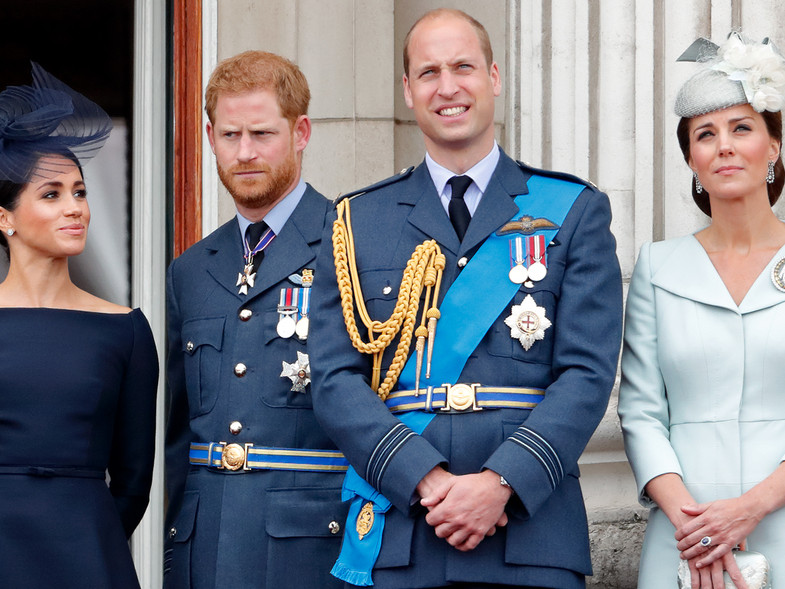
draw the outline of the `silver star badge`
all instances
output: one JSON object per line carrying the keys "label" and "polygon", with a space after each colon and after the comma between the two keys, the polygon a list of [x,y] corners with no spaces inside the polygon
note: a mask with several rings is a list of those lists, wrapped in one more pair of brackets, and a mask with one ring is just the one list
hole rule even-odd
{"label": "silver star badge", "polygon": [[531,295],[527,295],[520,305],[513,305],[511,309],[511,315],[505,319],[505,324],[511,328],[511,337],[519,340],[524,349],[528,351],[536,340],[543,340],[545,330],[551,326],[551,322],[545,315],[545,309],[537,305]]}
{"label": "silver star badge", "polygon": [[307,354],[297,351],[297,362],[291,363],[282,362],[283,370],[280,376],[283,378],[290,378],[293,384],[290,390],[294,392],[305,392],[305,387],[311,382],[310,375],[311,377],[309,359]]}

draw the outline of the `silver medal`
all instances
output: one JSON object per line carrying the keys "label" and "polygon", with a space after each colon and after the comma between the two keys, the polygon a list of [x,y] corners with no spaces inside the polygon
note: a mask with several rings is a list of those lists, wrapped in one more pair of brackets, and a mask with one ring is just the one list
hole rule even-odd
{"label": "silver medal", "polygon": [[529,277],[529,273],[526,268],[526,267],[521,264],[517,264],[512,267],[508,274],[510,281],[516,284],[521,284],[525,282]]}
{"label": "silver medal", "polygon": [[295,321],[292,316],[287,314],[288,315],[281,315],[276,329],[278,334],[281,338],[290,338],[295,334],[296,330],[296,326]]}
{"label": "silver medal", "polygon": [[541,261],[536,261],[529,265],[528,273],[529,279],[536,282],[544,279],[547,274],[547,268]]}
{"label": "silver medal", "polygon": [[307,316],[303,316],[300,320],[296,322],[295,332],[299,339],[303,340],[307,339],[309,327],[309,320]]}

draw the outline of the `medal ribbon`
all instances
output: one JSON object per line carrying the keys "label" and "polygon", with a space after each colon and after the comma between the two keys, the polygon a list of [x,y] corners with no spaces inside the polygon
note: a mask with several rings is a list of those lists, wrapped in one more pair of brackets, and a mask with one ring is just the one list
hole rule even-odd
{"label": "medal ribbon", "polygon": [[300,319],[308,316],[310,303],[310,288],[297,289],[301,290],[301,294],[299,308],[299,315],[298,319]]}
{"label": "medal ribbon", "polygon": [[540,262],[547,266],[546,261],[545,237],[541,234],[529,236],[526,237],[528,262],[530,265],[536,262]]}
{"label": "medal ribbon", "polygon": [[[421,375],[421,387],[434,386],[457,382],[468,358],[521,286],[508,280],[510,245],[510,239],[492,234],[485,241],[448,290],[439,308],[441,314],[434,343],[430,380]],[[353,585],[364,586],[374,585],[370,574],[380,551],[385,512],[392,506],[389,501],[357,474],[354,468],[350,466],[344,479],[342,497],[343,501],[351,501],[340,554],[331,571],[332,575]],[[529,193],[515,197],[519,217],[525,214],[535,217],[545,217],[560,226],[578,196],[586,186],[543,176],[531,176],[527,182]],[[416,433],[421,434],[436,414],[422,411],[412,411],[398,415],[399,419]],[[354,529],[363,504],[372,502],[375,519],[371,531],[360,540]],[[399,378],[399,388],[413,388],[415,381],[416,354],[411,354]],[[543,231],[550,241],[559,229]],[[466,322],[466,309],[472,309],[472,321]],[[483,305],[477,306],[476,300],[483,300]]]}
{"label": "medal ribbon", "polygon": [[510,255],[510,268],[511,268],[517,265],[521,265],[526,266],[526,261],[528,256],[526,247],[525,249],[523,238],[519,236],[509,241]]}
{"label": "medal ribbon", "polygon": [[266,248],[273,240],[277,236],[269,226],[268,228],[264,233],[255,247],[251,248],[247,240],[243,238],[244,256],[247,264],[251,264],[253,260],[253,256]]}

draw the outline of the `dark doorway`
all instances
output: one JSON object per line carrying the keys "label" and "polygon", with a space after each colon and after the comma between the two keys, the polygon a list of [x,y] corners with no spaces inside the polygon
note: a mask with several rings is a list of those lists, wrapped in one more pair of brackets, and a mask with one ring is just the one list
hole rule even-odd
{"label": "dark doorway", "polygon": [[[71,262],[73,279],[86,290],[117,303],[128,304],[130,299],[130,183],[133,98],[134,0],[0,0],[0,87],[31,83],[30,61],[34,61],[62,81],[102,106],[113,119],[115,129],[105,147],[84,169],[92,218],[86,251]],[[6,274],[6,259],[0,259],[0,279]]]}

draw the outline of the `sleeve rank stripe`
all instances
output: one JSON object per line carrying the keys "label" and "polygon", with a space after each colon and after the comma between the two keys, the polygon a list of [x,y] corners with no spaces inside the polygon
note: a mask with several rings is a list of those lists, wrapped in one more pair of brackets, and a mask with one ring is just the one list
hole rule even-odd
{"label": "sleeve rank stripe", "polygon": [[366,480],[373,486],[378,489],[385,470],[390,459],[397,451],[410,437],[415,435],[413,431],[403,423],[398,423],[379,442],[373,452],[366,471]]}
{"label": "sleeve rank stripe", "polygon": [[511,436],[508,439],[522,446],[534,455],[543,465],[554,489],[564,476],[562,467],[558,457],[548,442],[538,434],[532,430],[522,426]]}

